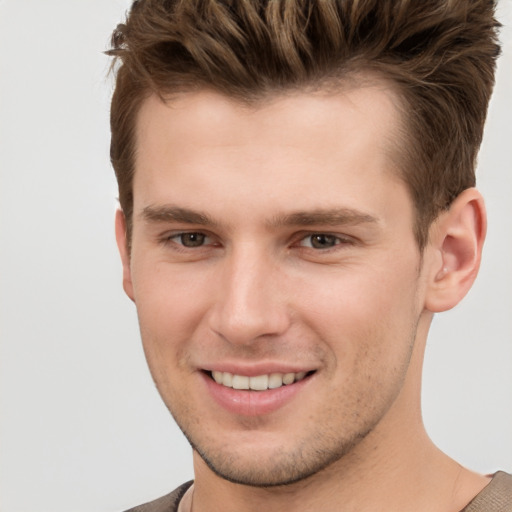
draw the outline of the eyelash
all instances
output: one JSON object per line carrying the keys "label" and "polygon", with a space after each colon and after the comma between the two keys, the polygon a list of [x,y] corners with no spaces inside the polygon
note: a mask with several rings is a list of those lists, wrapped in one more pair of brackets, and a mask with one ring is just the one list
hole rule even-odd
{"label": "eyelash", "polygon": [[[296,239],[292,246],[297,246],[306,250],[312,250],[318,253],[326,253],[344,246],[353,245],[357,242],[353,238],[346,236],[341,236],[319,231],[315,232],[301,233]],[[176,233],[166,234],[159,239],[159,242],[165,245],[172,244],[174,249],[180,251],[192,251],[207,247],[210,245],[215,246],[220,246],[220,244],[213,243],[213,244],[204,243],[205,240],[214,238],[207,233],[200,231],[184,231]],[[186,235],[203,237],[202,241],[199,245],[193,246],[188,246],[183,243],[183,239]],[[329,247],[313,247],[314,243],[312,240],[314,237],[330,239],[335,244]],[[302,245],[309,240],[311,245]],[[174,239],[182,239],[179,241]]]}
{"label": "eyelash", "polygon": [[[313,233],[308,233],[299,239],[299,246],[304,247],[315,250],[315,252],[326,252],[330,250],[335,250],[341,246],[352,245],[356,242],[349,237],[345,236],[336,235],[328,233],[322,232],[317,232]],[[313,241],[314,237],[321,238],[330,239],[330,241],[334,242],[334,245],[327,247],[314,247],[314,243]],[[307,241],[308,239],[312,244],[307,246],[302,245],[303,242]]]}

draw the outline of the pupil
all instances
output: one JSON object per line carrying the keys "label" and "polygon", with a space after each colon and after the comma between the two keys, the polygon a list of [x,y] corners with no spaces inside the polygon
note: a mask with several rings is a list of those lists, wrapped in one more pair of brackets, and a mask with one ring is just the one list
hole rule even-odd
{"label": "pupil", "polygon": [[311,238],[312,247],[322,249],[333,247],[335,244],[335,237],[331,235],[319,234],[317,235],[313,235]]}
{"label": "pupil", "polygon": [[204,242],[205,235],[200,233],[186,233],[181,235],[181,241],[184,246],[189,247],[196,247],[201,246]]}

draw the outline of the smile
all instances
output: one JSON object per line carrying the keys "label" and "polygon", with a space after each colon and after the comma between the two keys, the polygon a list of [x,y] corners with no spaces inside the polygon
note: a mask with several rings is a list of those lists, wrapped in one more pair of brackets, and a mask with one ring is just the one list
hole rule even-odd
{"label": "smile", "polygon": [[264,391],[270,389],[275,389],[298,382],[304,379],[310,372],[284,373],[273,373],[254,376],[248,376],[233,374],[228,372],[216,371],[212,371],[211,376],[217,384],[237,390],[245,390]]}
{"label": "smile", "polygon": [[[242,368],[238,370],[233,369],[236,373],[219,370],[202,370],[203,381],[214,403],[230,414],[246,416],[261,416],[274,413],[288,405],[299,395],[303,396],[306,389],[310,388],[317,372],[316,369],[304,371],[289,372],[278,372],[276,368],[267,373],[260,373],[266,370],[262,368],[257,370],[254,368],[247,370],[248,376]],[[271,369],[267,367],[267,371]]]}

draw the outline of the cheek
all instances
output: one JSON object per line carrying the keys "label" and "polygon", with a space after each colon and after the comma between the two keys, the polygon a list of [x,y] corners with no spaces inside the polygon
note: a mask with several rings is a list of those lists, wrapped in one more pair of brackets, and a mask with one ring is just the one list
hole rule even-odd
{"label": "cheek", "polygon": [[399,393],[407,374],[414,344],[417,319],[414,286],[404,286],[400,283],[390,281],[378,283],[372,280],[359,279],[357,287],[340,288],[311,298],[311,303],[316,305],[309,310],[308,326],[321,341],[323,350],[327,355],[325,381],[332,399],[330,403],[330,414],[343,420],[344,424],[359,424],[381,416],[391,405]]}
{"label": "cheek", "polygon": [[166,264],[153,263],[139,266],[133,276],[135,299],[144,349],[152,371],[159,367],[165,368],[166,364],[181,365],[185,356],[186,341],[194,337],[194,332],[198,329],[207,307],[206,298],[211,296],[204,280],[197,278],[192,280],[186,270],[177,271]]}
{"label": "cheek", "polygon": [[383,263],[373,268],[367,265],[360,272],[355,268],[334,273],[322,280],[316,280],[314,286],[304,287],[309,292],[304,297],[304,318],[310,329],[316,331],[334,353],[338,362],[343,361],[361,367],[363,361],[369,366],[389,365],[402,354],[409,351],[420,310],[418,298],[418,282],[417,267],[409,261],[402,265],[390,264],[386,267]]}
{"label": "cheek", "polygon": [[186,323],[199,313],[204,306],[205,299],[210,295],[208,288],[208,280],[199,269],[194,268],[194,272],[190,272],[191,268],[186,265],[181,266],[155,261],[144,262],[134,269],[133,274],[135,302],[141,319],[155,326],[171,325],[177,328],[184,328]]}

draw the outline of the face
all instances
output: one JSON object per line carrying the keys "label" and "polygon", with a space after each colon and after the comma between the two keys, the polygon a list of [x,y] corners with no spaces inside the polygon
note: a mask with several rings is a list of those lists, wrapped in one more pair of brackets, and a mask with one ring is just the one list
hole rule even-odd
{"label": "face", "polygon": [[345,455],[357,449],[368,435],[379,431],[382,442],[395,435],[384,426],[393,415],[395,425],[409,414],[399,398],[412,377],[410,367],[417,324],[422,312],[421,259],[413,234],[414,213],[411,200],[392,163],[390,141],[399,121],[391,90],[375,85],[329,95],[300,93],[276,98],[255,108],[244,107],[220,95],[207,91],[185,94],[166,104],[151,96],[144,104],[138,117],[132,251],[130,257],[124,254],[126,291],[136,303],[145,352],[154,380],[167,406],[202,460],[216,473],[229,480],[252,485],[276,485],[300,480],[342,460]]}

